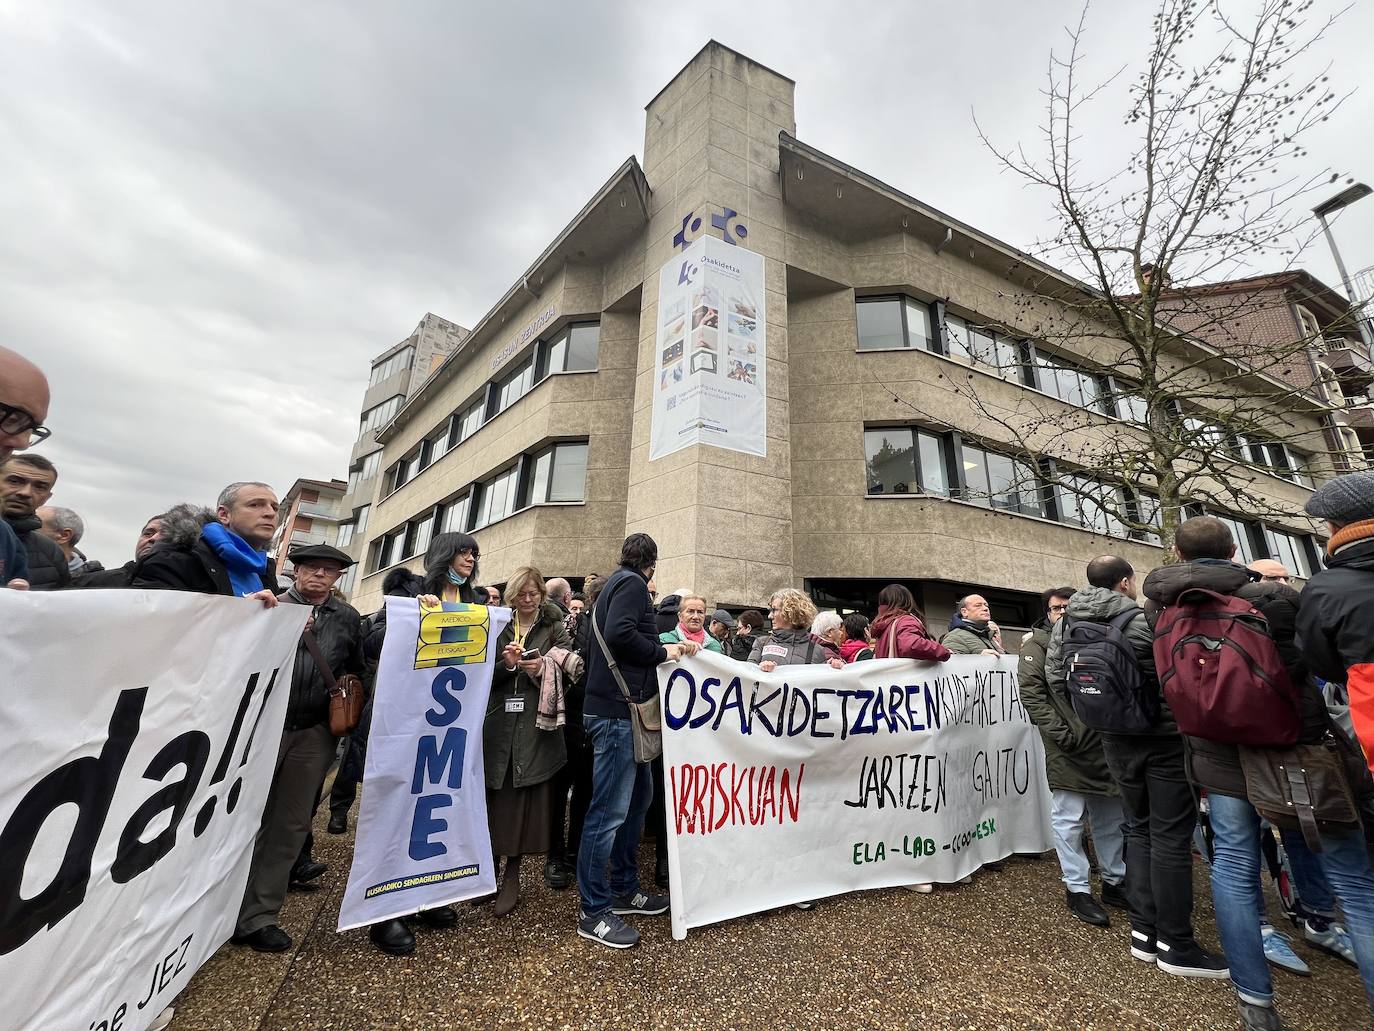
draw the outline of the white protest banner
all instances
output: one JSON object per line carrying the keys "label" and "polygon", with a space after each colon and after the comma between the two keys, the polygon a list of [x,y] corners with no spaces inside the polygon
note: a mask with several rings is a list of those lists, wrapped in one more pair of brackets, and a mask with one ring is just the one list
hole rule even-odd
{"label": "white protest banner", "polygon": [[651,420],[650,461],[695,444],[705,444],[758,456],[766,455],[766,360],[764,259],[761,254],[703,235],[660,269],[655,357],[656,368]]}
{"label": "white protest banner", "polygon": [[0,590],[0,725],[5,737],[0,778],[0,978],[5,987],[5,1028],[72,1028],[87,1031],[142,1031],[185,987],[195,970],[231,935],[244,893],[252,851],[276,762],[296,645],[310,608],[290,605],[268,610],[257,602],[176,592],[122,591],[27,593]]}
{"label": "white protest banner", "polygon": [[482,732],[491,685],[496,642],[511,617],[511,609],[452,603],[422,610],[414,599],[387,598],[387,631],[376,679],[354,856],[337,926],[341,931],[488,894],[496,890],[486,809]]}
{"label": "white protest banner", "polygon": [[858,662],[837,671],[826,665],[782,666],[768,674],[749,664],[705,652],[658,669],[663,701],[665,775],[673,935],[683,939],[688,929],[767,909],[855,890],[925,882],[952,882],[1014,852],[1040,853],[1052,846],[1043,746],[1019,699],[1015,657],[955,657],[944,663],[886,660]]}

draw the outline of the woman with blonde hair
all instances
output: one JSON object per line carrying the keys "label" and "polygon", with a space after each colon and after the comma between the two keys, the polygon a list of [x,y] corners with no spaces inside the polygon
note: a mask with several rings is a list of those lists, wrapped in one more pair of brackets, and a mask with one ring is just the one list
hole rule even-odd
{"label": "woman with blonde hair", "polygon": [[758,638],[748,660],[758,665],[762,671],[768,672],[780,665],[829,663],[833,668],[843,668],[843,660],[830,657],[825,648],[814,639],[810,631],[811,625],[817,614],[816,607],[809,597],[799,590],[789,588],[776,593],[771,597],[769,611],[773,628],[771,632]]}
{"label": "woman with blonde hair", "polygon": [[[564,626],[562,609],[548,599],[544,580],[538,569],[523,567],[510,576],[503,599],[512,610],[512,618],[497,640],[491,691],[483,731],[483,741],[488,817],[494,860],[506,856],[505,872],[495,904],[496,915],[506,915],[516,907],[519,893],[519,872],[522,855],[549,852],[550,842],[551,781],[567,762],[560,692],[553,688],[571,654],[571,642]],[[552,697],[557,712],[546,713]]]}

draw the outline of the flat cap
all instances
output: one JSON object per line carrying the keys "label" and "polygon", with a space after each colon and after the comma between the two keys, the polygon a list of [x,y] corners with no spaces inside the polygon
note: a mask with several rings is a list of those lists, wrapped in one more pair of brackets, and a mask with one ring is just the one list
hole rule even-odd
{"label": "flat cap", "polygon": [[1310,515],[1344,525],[1374,518],[1374,471],[1362,471],[1339,476],[1329,481],[1316,490],[1305,506],[1305,511]]}
{"label": "flat cap", "polygon": [[711,616],[711,621],[718,621],[730,629],[736,628],[736,620],[729,612],[723,609],[717,609]]}
{"label": "flat cap", "polygon": [[288,558],[292,563],[330,561],[338,563],[344,568],[354,565],[356,561],[344,552],[334,547],[324,544],[313,544],[300,546],[288,550]]}

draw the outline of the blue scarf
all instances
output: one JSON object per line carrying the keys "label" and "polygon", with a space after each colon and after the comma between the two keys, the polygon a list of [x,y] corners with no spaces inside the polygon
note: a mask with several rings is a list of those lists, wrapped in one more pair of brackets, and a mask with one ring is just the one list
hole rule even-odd
{"label": "blue scarf", "polygon": [[240,536],[218,522],[206,523],[202,530],[202,537],[224,564],[236,596],[244,596],[264,589],[261,577],[267,570],[268,561],[266,554],[255,550]]}

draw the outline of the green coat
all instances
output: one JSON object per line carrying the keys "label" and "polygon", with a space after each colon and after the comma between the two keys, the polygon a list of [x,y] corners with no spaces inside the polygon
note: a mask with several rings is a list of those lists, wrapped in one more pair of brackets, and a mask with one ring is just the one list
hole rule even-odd
{"label": "green coat", "polygon": [[[675,627],[671,630],[664,632],[659,635],[660,642],[665,644],[678,643],[684,640],[681,634],[680,627]],[[720,642],[707,633],[702,647],[706,650],[724,654],[724,650]]]}
{"label": "green coat", "polygon": [[1118,789],[1108,770],[1099,734],[1084,725],[1073,711],[1066,684],[1062,681],[1051,688],[1046,679],[1046,658],[1051,638],[1050,628],[1041,622],[1022,639],[1018,672],[1020,698],[1029,717],[1036,725],[1044,742],[1047,777],[1051,789],[1101,795],[1118,795]]}
{"label": "green coat", "polygon": [[[566,763],[566,749],[563,730],[543,731],[535,726],[541,684],[518,669],[507,671],[501,652],[514,638],[513,620],[497,639],[491,692],[483,729],[485,779],[488,789],[498,789],[503,786],[509,773],[516,788],[535,785],[551,779]],[[571,642],[564,627],[564,615],[557,605],[546,600],[533,627],[526,633],[524,649],[537,648],[544,656],[554,647],[571,648]],[[515,697],[523,699],[523,712],[507,712],[506,701]]]}
{"label": "green coat", "polygon": [[992,638],[991,632],[985,638],[968,625],[951,628],[939,641],[953,654],[979,655],[985,650],[1002,651]]}

